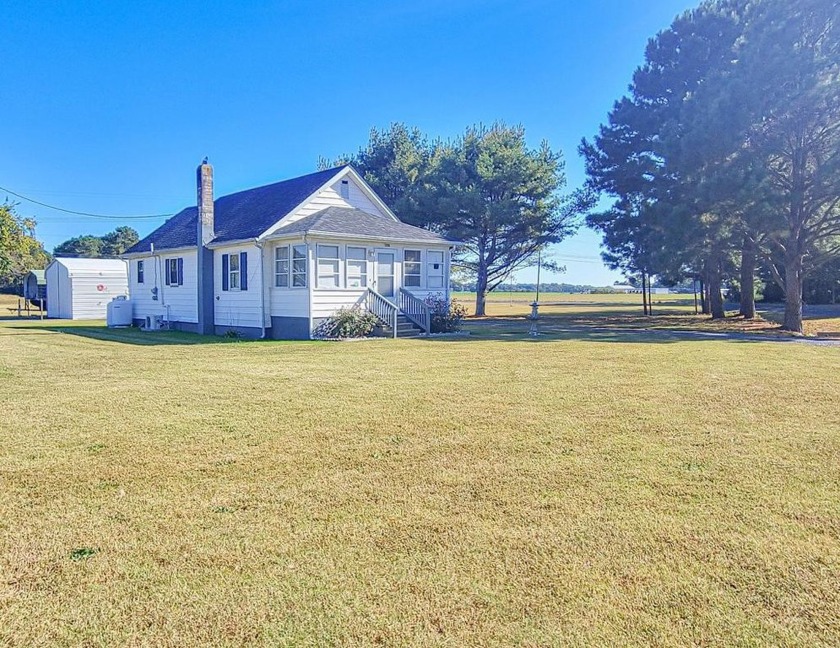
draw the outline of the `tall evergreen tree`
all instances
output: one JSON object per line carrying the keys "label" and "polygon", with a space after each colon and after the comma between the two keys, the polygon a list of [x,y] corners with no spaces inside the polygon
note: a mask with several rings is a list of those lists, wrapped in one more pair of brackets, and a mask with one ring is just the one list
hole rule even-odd
{"label": "tall evergreen tree", "polygon": [[[715,287],[733,252],[740,256],[741,315],[754,316],[753,286],[757,257],[770,259],[773,276],[784,286],[786,300],[785,329],[802,331],[802,282],[809,269],[840,253],[840,56],[837,32],[838,0],[716,0],[683,15],[648,44],[645,64],[635,73],[630,95],[618,102],[594,142],[582,144],[590,185],[620,201],[646,205],[635,236],[649,237],[647,230],[659,229],[667,254],[660,259],[696,256],[690,248],[702,247],[702,271],[706,284]],[[712,316],[723,316],[722,304],[712,306]],[[669,211],[674,215],[670,226],[661,216]],[[660,220],[648,222],[654,213]]]}
{"label": "tall evergreen tree", "polygon": [[354,154],[343,155],[331,161],[321,158],[318,167],[323,169],[344,164],[351,164],[394,212],[403,220],[412,224],[423,225],[425,218],[418,210],[418,194],[423,188],[423,179],[428,171],[431,155],[437,143],[432,143],[419,129],[400,123],[392,123],[387,130],[371,129],[368,142]]}
{"label": "tall evergreen tree", "polygon": [[[720,92],[736,92],[750,122],[744,133],[741,154],[758,160],[766,171],[768,201],[777,208],[781,223],[767,221],[765,229],[772,255],[770,268],[774,278],[784,287],[785,303],[784,329],[801,332],[803,282],[809,270],[840,254],[840,30],[840,3],[835,0],[763,0],[755,2],[741,41],[735,73]],[[785,269],[782,274],[776,266],[777,261]]]}
{"label": "tall evergreen tree", "polygon": [[566,183],[562,156],[545,142],[533,150],[526,145],[524,127],[511,127],[498,123],[490,127],[470,127],[455,142],[439,145],[433,153],[419,207],[428,220],[427,225],[464,244],[456,251],[455,262],[476,277],[476,316],[486,313],[486,295],[495,289],[516,270],[533,265],[539,252],[569,235],[577,227],[579,217],[591,207],[590,195],[581,191],[563,197],[559,193]]}
{"label": "tall evergreen tree", "polygon": [[[560,154],[544,143],[533,150],[526,145],[524,128],[499,124],[469,128],[453,142],[432,141],[415,128],[395,123],[386,131],[372,130],[369,142],[354,155],[340,157],[332,163],[351,163],[383,198],[401,219],[418,226],[430,228],[465,244],[457,250],[453,261],[457,268],[475,278],[477,288],[476,315],[484,315],[486,296],[516,270],[533,264],[539,252],[552,243],[559,241],[573,231],[579,217],[592,205],[588,194],[580,191],[563,198],[558,193],[565,185],[564,163]],[[322,159],[318,165],[325,167],[331,164]]]}

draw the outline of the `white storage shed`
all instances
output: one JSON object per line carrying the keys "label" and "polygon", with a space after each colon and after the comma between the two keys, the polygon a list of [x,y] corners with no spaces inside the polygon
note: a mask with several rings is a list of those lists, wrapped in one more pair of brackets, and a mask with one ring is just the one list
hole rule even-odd
{"label": "white storage shed", "polygon": [[106,319],[107,305],[115,296],[128,296],[128,277],[127,262],[117,259],[75,258],[55,258],[46,269],[47,291],[47,317],[52,318],[84,320],[89,319]]}

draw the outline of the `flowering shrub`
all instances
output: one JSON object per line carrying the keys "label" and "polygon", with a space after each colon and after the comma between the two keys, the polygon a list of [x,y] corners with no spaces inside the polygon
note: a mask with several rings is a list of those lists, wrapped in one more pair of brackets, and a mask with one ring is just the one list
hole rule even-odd
{"label": "flowering shrub", "polygon": [[462,321],[466,314],[466,307],[455,300],[447,300],[442,294],[428,296],[424,301],[429,308],[431,317],[431,333],[451,332],[460,331]]}
{"label": "flowering shrub", "polygon": [[374,314],[362,309],[358,306],[350,308],[342,308],[333,316],[327,319],[317,326],[314,332],[314,338],[353,338],[364,337],[370,334],[379,322]]}

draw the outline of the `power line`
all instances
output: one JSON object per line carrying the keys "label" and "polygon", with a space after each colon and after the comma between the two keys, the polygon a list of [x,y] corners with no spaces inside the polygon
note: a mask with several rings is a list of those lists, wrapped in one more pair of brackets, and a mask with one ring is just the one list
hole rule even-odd
{"label": "power line", "polygon": [[551,258],[570,263],[581,263],[596,264],[600,265],[604,262],[593,258],[589,259],[579,258],[560,256],[554,256]]}
{"label": "power line", "polygon": [[94,218],[113,220],[129,220],[152,219],[168,218],[173,214],[139,215],[132,215],[122,216],[101,214],[77,211],[54,206],[33,199],[13,191],[4,187],[0,186],[0,190],[12,195],[25,201],[53,210],[75,215]]}

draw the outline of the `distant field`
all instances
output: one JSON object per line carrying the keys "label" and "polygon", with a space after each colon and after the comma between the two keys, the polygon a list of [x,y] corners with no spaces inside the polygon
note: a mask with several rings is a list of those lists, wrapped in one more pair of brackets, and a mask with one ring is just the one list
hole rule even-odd
{"label": "distant field", "polygon": [[[473,322],[474,336],[461,339],[372,340],[353,343],[247,342],[12,319],[0,320],[0,439],[0,646],[338,646],[773,645],[832,646],[840,644],[840,350],[804,344],[679,338],[628,333],[614,313],[622,304],[584,305],[579,312],[555,317],[557,332],[532,339],[521,316]],[[611,334],[586,323],[617,322]]]}
{"label": "distant field", "polygon": [[[653,317],[642,316],[641,294],[588,294],[540,293],[540,315],[552,321],[566,325],[636,327],[663,329],[684,329],[757,332],[778,334],[784,308],[781,304],[758,305],[760,316],[756,321],[746,322],[737,318],[737,304],[728,304],[728,320],[712,322],[708,316],[695,314],[693,295],[678,294],[653,295]],[[515,318],[529,316],[535,295],[531,293],[504,293],[490,293],[487,300],[487,317]],[[829,306],[806,306],[804,325],[806,335],[829,334],[840,334],[840,305]],[[466,306],[470,314],[474,313],[475,293],[456,293],[452,297]]]}
{"label": "distant field", "polygon": [[[607,309],[625,311],[629,313],[642,310],[642,296],[638,294],[580,294],[558,293],[540,293],[541,312],[549,313],[577,312],[581,312],[585,310],[600,311]],[[489,293],[487,300],[487,316],[507,316],[530,313],[530,305],[535,299],[535,293],[504,292],[498,293]],[[691,295],[654,295],[654,309],[658,305],[670,312],[693,312],[693,299]],[[474,310],[475,293],[453,292],[452,297],[467,306],[471,314]]]}

